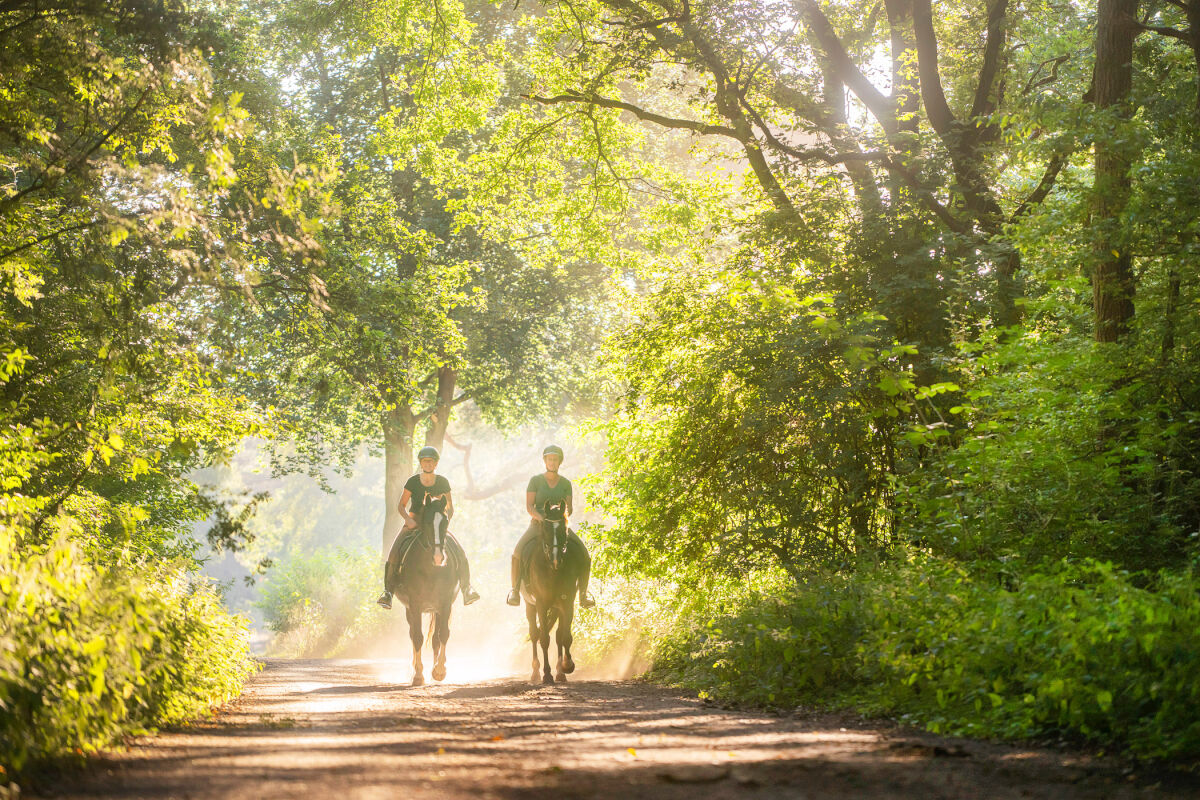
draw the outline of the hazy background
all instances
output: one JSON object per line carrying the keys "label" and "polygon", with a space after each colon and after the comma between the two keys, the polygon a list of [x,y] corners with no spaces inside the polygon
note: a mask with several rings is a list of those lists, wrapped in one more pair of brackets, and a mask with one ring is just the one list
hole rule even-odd
{"label": "hazy background", "polygon": [[[263,444],[247,439],[241,451],[224,466],[201,472],[196,479],[232,497],[270,492],[250,523],[254,541],[241,552],[206,553],[205,573],[223,584],[230,607],[251,619],[254,650],[261,655],[389,659],[383,668],[396,682],[409,680],[411,651],[403,607],[398,603],[388,612],[373,603],[382,586],[378,545],[384,517],[383,456],[363,451],[346,473],[327,468],[319,477],[302,474],[275,476]],[[457,447],[447,442],[438,469],[453,487],[456,512],[451,529],[470,557],[473,582],[482,599],[467,609],[456,600],[451,621],[447,680],[453,682],[529,674],[530,652],[524,609],[507,606],[510,553],[528,523],[523,494],[529,477],[542,470],[541,449],[553,441],[568,454],[561,472],[575,484],[574,527],[586,537],[588,526],[604,522],[584,496],[603,458],[600,438],[578,430],[525,430],[506,436],[480,423],[451,435]],[[626,677],[638,668],[638,635],[622,633],[630,624],[628,583],[593,579],[592,589],[601,606],[577,619],[575,654],[582,676]],[[259,575],[254,567],[266,558],[272,563]]]}

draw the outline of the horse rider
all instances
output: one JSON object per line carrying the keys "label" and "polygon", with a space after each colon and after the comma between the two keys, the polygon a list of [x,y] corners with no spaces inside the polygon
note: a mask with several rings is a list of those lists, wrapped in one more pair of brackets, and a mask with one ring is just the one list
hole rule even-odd
{"label": "horse rider", "polygon": [[[391,553],[397,558],[394,563],[390,555],[385,567],[385,589],[376,601],[384,609],[390,609],[393,595],[403,589],[397,574],[397,585],[389,587],[388,582],[392,564],[402,565],[406,555],[419,534],[419,518],[426,504],[445,500],[444,513],[448,522],[454,513],[450,484],[446,478],[434,472],[441,457],[436,447],[426,445],[418,452],[420,471],[409,478],[405,485],[398,509],[404,520],[404,527],[401,534],[403,538],[398,547],[393,547]],[[469,605],[479,600],[479,595],[471,587],[468,561],[464,550],[454,536],[447,532],[446,548],[452,552],[462,570],[460,583],[464,605]]]}
{"label": "horse rider", "polygon": [[[563,450],[556,445],[550,444],[543,451],[543,460],[546,468],[545,472],[534,475],[529,481],[526,492],[526,509],[531,518],[530,524],[516,545],[511,562],[511,574],[512,588],[507,598],[507,603],[512,606],[520,605],[520,588],[522,556],[529,542],[540,536],[547,506],[560,501],[565,501],[567,518],[573,511],[571,482],[558,473],[564,458]],[[578,586],[579,603],[581,608],[592,608],[596,603],[587,590],[590,574],[591,558],[581,538],[572,530],[568,528],[568,541],[574,543],[584,555],[584,563]]]}

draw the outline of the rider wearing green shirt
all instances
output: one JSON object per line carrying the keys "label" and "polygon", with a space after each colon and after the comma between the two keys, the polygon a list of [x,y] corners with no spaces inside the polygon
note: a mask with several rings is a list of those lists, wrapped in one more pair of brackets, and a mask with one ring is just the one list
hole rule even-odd
{"label": "rider wearing green shirt", "polygon": [[[572,490],[570,481],[558,474],[563,458],[563,450],[556,445],[548,445],[542,453],[546,471],[533,476],[529,482],[526,493],[526,509],[531,518],[530,524],[520,539],[512,555],[511,566],[512,589],[507,599],[509,605],[517,606],[520,602],[519,586],[521,577],[521,559],[527,544],[539,535],[547,506],[559,501],[565,501],[567,518],[573,513]],[[586,546],[573,530],[568,529],[568,539],[575,543],[584,555],[585,561],[578,587],[580,608],[591,608],[596,604],[587,590],[590,574],[590,558]]]}

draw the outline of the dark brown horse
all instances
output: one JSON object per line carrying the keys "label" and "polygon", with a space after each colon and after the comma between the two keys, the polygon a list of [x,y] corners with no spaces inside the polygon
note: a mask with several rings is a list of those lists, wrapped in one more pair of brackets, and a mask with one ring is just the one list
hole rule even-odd
{"label": "dark brown horse", "polygon": [[[522,595],[525,601],[532,651],[532,682],[565,682],[575,668],[570,652],[575,600],[579,590],[579,581],[587,557],[576,545],[569,542],[563,503],[547,507],[540,539],[530,545],[531,554],[528,558],[528,578],[522,582]],[[548,651],[551,632],[557,624],[556,638],[558,657],[555,674],[551,674]],[[540,644],[543,660],[539,663],[538,648]]]}
{"label": "dark brown horse", "polygon": [[[449,625],[452,605],[459,591],[461,565],[453,558],[448,557],[446,548],[448,521],[444,512],[445,502],[439,501],[426,502],[420,516],[417,536],[405,554],[396,553],[389,563],[399,581],[389,581],[400,586],[395,595],[405,606],[413,652],[413,687],[425,684],[421,653],[425,637],[422,632],[423,613],[431,613],[429,634],[432,640],[434,663],[432,674],[433,680],[442,681],[446,675],[446,647],[450,632]],[[399,548],[404,535],[400,535],[393,548]]]}

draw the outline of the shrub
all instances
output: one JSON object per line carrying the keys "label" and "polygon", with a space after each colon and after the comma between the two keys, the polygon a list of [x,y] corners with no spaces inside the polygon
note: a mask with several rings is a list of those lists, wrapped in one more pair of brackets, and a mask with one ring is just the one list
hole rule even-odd
{"label": "shrub", "polygon": [[325,547],[306,553],[294,555],[275,566],[264,581],[261,596],[255,605],[263,611],[266,623],[277,635],[273,643],[273,652],[294,657],[332,655],[345,650],[358,641],[373,639],[386,621],[375,612],[374,598],[382,584],[381,568],[377,551],[367,547],[352,549]]}
{"label": "shrub", "polygon": [[134,563],[119,557],[103,568],[86,562],[75,545],[60,539],[41,553],[22,552],[11,533],[0,530],[0,712],[0,763],[13,773],[44,760],[94,751],[123,735],[188,720],[236,694],[255,663],[250,657],[246,621],[227,613],[211,584],[193,582],[182,568]]}
{"label": "shrub", "polygon": [[999,580],[977,577],[945,562],[925,558],[852,577],[832,576],[775,596],[742,588],[706,605],[693,622],[682,623],[657,646],[654,674],[726,699],[769,704],[815,703],[892,714],[936,732],[1007,738],[1058,736],[1115,746],[1141,759],[1200,759],[1200,721],[1193,712],[1200,703],[1200,582],[1192,573],[1160,573],[1148,588],[1137,585],[1138,577],[1101,563],[1060,564],[1006,586]]}

